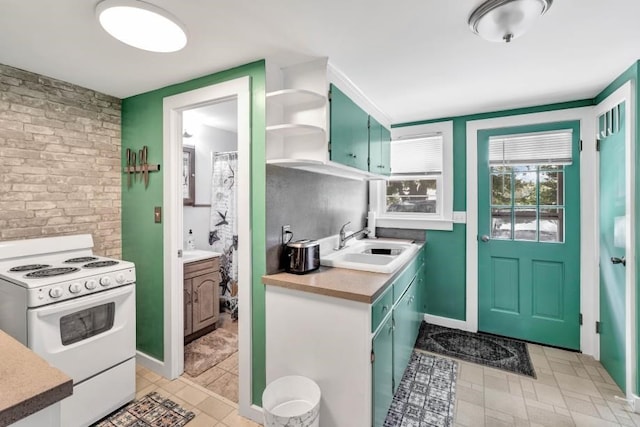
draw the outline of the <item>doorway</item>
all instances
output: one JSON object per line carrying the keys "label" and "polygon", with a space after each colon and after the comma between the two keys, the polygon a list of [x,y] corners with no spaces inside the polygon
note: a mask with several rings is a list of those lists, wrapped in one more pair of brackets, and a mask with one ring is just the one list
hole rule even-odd
{"label": "doorway", "polygon": [[239,311],[238,288],[238,249],[237,186],[235,180],[238,169],[238,137],[237,98],[182,111],[183,130],[182,134],[183,156],[182,169],[183,207],[184,330],[184,377],[233,402],[238,403],[238,315]]}
{"label": "doorway", "polygon": [[478,132],[478,231],[480,236],[478,251],[478,330],[528,341],[576,350],[580,349],[580,186],[579,122],[574,121],[485,130]]}
{"label": "doorway", "polygon": [[[239,266],[247,266],[237,270],[237,300],[242,302],[242,310],[238,310],[238,402],[240,415],[255,420],[261,420],[260,410],[251,404],[251,312],[251,267],[250,202],[251,198],[250,171],[251,140],[250,133],[250,77],[244,77],[164,98],[163,141],[163,195],[164,209],[163,216],[164,266],[164,372],[166,377],[173,379],[184,373],[185,300],[184,283],[183,246],[187,238],[183,228],[186,224],[184,219],[185,177],[182,173],[185,160],[183,145],[184,132],[191,133],[183,124],[183,112],[235,100],[237,120],[237,170],[234,176],[234,182],[237,187],[237,244],[233,254]],[[221,280],[220,267],[218,263],[218,272]],[[194,236],[196,245],[198,237]]]}

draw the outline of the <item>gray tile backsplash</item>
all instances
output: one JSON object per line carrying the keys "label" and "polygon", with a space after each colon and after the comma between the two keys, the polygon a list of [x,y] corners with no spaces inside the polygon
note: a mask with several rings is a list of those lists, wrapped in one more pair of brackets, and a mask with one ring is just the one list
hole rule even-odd
{"label": "gray tile backsplash", "polygon": [[280,271],[279,264],[281,245],[281,226],[289,224],[294,234],[293,240],[306,239],[318,239],[336,234],[344,223],[351,221],[347,229],[355,231],[365,227],[368,202],[368,185],[366,181],[358,181],[304,171],[267,165],[266,204],[267,273],[271,274]]}
{"label": "gray tile backsplash", "polygon": [[376,227],[376,236],[383,238],[393,238],[410,240],[421,241],[426,241],[426,235],[425,230],[408,229],[388,228],[384,228]]}

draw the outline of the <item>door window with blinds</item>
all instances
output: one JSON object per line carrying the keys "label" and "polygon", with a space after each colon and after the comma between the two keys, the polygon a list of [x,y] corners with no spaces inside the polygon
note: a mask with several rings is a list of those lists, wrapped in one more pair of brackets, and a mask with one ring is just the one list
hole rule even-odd
{"label": "door window with blinds", "polygon": [[572,130],[562,130],[558,131],[524,134],[493,136],[489,138],[489,158],[491,190],[491,239],[564,243],[564,237],[565,187],[564,182],[565,168],[572,164]]}
{"label": "door window with blinds", "polygon": [[391,175],[386,187],[386,212],[397,214],[432,214],[437,215],[441,213],[443,135],[430,135],[432,136],[419,137],[395,140],[391,142],[390,158],[391,166]]}

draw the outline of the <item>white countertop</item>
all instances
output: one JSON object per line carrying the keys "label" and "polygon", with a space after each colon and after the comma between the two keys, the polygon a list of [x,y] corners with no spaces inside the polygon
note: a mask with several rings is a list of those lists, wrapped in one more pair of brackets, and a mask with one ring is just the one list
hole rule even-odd
{"label": "white countertop", "polygon": [[183,263],[188,263],[217,257],[222,255],[221,253],[212,251],[203,250],[199,250],[184,250],[182,258]]}

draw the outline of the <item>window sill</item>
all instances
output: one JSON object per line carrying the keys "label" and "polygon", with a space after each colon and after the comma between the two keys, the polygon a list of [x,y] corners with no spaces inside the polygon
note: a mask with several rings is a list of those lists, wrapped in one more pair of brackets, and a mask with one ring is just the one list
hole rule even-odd
{"label": "window sill", "polygon": [[437,218],[425,219],[427,218],[415,218],[405,217],[401,218],[397,217],[385,217],[380,217],[376,218],[376,227],[412,229],[431,230],[453,231],[453,220],[449,219]]}

